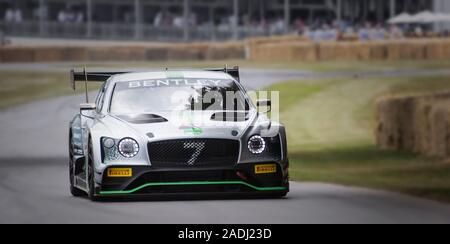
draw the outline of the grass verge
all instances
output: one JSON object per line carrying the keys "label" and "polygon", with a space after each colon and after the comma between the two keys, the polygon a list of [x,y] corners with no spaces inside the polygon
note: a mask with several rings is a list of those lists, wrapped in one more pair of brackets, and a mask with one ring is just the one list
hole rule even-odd
{"label": "grass verge", "polygon": [[[0,74],[0,109],[4,109],[9,107],[18,105],[37,100],[63,95],[74,94],[74,92],[70,87],[68,80],[68,72],[48,72],[30,71],[32,72],[24,71],[2,71]],[[93,84],[89,86],[91,90],[99,89],[99,84]],[[77,93],[84,92],[83,86],[79,86],[75,92]]]}

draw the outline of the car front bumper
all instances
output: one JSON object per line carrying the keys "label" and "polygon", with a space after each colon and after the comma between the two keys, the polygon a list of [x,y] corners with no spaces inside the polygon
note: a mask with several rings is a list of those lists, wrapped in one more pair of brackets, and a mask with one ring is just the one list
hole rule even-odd
{"label": "car front bumper", "polygon": [[266,195],[281,195],[285,194],[289,191],[288,166],[283,167],[277,163],[267,163],[276,165],[276,172],[259,174],[255,173],[255,166],[260,164],[238,164],[231,168],[180,168],[160,169],[149,166],[115,166],[110,168],[121,168],[133,171],[132,175],[124,177],[111,177],[107,174],[109,167],[104,171],[101,184],[96,189],[96,194],[103,197],[126,196],[179,195],[201,195],[205,194],[220,195],[247,195],[251,196]]}

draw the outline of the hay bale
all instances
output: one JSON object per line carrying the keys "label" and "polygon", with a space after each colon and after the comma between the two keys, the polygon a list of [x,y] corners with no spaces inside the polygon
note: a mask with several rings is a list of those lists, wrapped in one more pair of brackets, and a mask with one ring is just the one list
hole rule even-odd
{"label": "hay bale", "polygon": [[407,47],[408,47],[407,55],[407,59],[412,60],[425,60],[426,58],[426,41],[420,40],[414,40],[412,41],[411,41]]}
{"label": "hay bale", "polygon": [[282,45],[286,43],[290,43],[297,42],[295,43],[305,42],[309,42],[309,39],[306,37],[294,35],[290,35],[286,36],[282,36],[264,37],[249,38],[245,40],[245,48],[247,51],[247,58],[253,60],[261,60],[261,55],[260,57],[261,52],[264,52],[261,47],[262,45],[271,44],[275,44]]}
{"label": "hay bale", "polygon": [[36,62],[59,62],[63,61],[63,54],[64,48],[62,47],[35,47],[37,48],[33,48],[33,56],[34,54],[33,61]]}
{"label": "hay bale", "polygon": [[280,45],[273,43],[268,43],[270,44],[265,44],[260,46],[260,54],[262,58],[263,61],[291,61],[292,59],[292,48],[286,45]]}
{"label": "hay bale", "polygon": [[[282,60],[286,60],[286,58],[284,59],[278,57],[278,56],[282,56],[287,57],[287,54],[283,53],[279,53],[280,47],[280,45],[272,43],[268,43],[266,44],[260,45],[252,49],[250,56],[251,56],[251,60],[257,61],[261,61]],[[272,55],[276,55],[273,58]]]}
{"label": "hay bale", "polygon": [[416,125],[413,119],[415,113],[416,103],[417,100],[413,97],[407,97],[399,100],[400,109],[397,113],[399,126],[398,130],[399,138],[398,145],[400,150],[404,150],[413,151],[415,150],[416,141],[415,128]]}
{"label": "hay bale", "polygon": [[399,128],[400,126],[398,122],[397,113],[400,109],[400,104],[398,100],[392,99],[383,99],[376,102],[375,108],[376,130],[375,134],[377,146],[382,149],[396,150],[400,149],[398,141],[400,141]]}
{"label": "hay bale", "polygon": [[443,39],[441,43],[442,47],[442,59],[449,60],[450,60],[450,40],[446,39]]}
{"label": "hay bale", "polygon": [[167,61],[169,58],[168,54],[169,52],[169,47],[165,46],[154,46],[152,47],[146,47],[145,50],[145,60],[150,61]]}
{"label": "hay bale", "polygon": [[213,44],[208,47],[206,51],[205,58],[207,60],[217,60],[238,59],[244,59],[246,56],[245,51],[245,47],[243,43],[222,43],[220,44]]}
{"label": "hay bale", "polygon": [[195,53],[197,53],[198,58],[194,60],[200,59],[198,60],[205,60],[206,58],[207,52],[209,48],[214,44],[212,43],[189,43],[191,44],[187,44],[175,45],[178,46],[180,48],[188,49]]}
{"label": "hay bale", "polygon": [[137,46],[134,46],[130,47],[126,47],[122,49],[118,49],[123,51],[121,52],[125,55],[124,60],[127,61],[145,61],[147,57],[147,53],[145,48]]}
{"label": "hay bale", "polygon": [[113,47],[89,47],[87,48],[88,52],[88,59],[91,61],[109,61],[114,60],[115,57],[114,57],[112,52],[110,51],[114,49]]}
{"label": "hay bale", "polygon": [[353,49],[355,53],[356,59],[359,60],[365,61],[370,60],[371,49],[372,43],[364,42],[354,42],[353,45]]}
{"label": "hay bale", "polygon": [[0,58],[2,62],[7,63],[13,63],[28,62],[32,62],[34,61],[34,57],[33,48],[25,47],[1,47],[0,50]]}
{"label": "hay bale", "polygon": [[146,52],[145,48],[136,46],[137,47],[131,46],[110,46],[106,47],[88,47],[88,54],[89,60],[96,61],[141,61],[146,60]]}
{"label": "hay bale", "polygon": [[253,60],[258,61],[280,61],[284,62],[297,61],[317,61],[317,57],[316,44],[309,42],[300,43],[298,42],[288,42],[282,45],[274,43],[265,44],[259,46],[256,50]]}
{"label": "hay bale", "polygon": [[309,40],[307,37],[295,35],[287,35],[283,36],[274,36],[269,38],[269,41],[279,43],[296,42],[308,42]]}
{"label": "hay bale", "polygon": [[431,60],[441,60],[446,58],[445,55],[445,46],[443,41],[438,39],[432,39],[428,41],[425,48],[425,53],[426,59]]}
{"label": "hay bale", "polygon": [[446,132],[447,136],[446,138],[447,152],[446,158],[449,158],[450,156],[450,114],[447,118],[447,121],[449,121],[447,124],[447,128]]}
{"label": "hay bale", "polygon": [[448,130],[450,122],[449,120],[450,114],[450,101],[442,102],[437,104],[433,106],[432,110],[430,113],[430,141],[431,146],[429,150],[425,151],[425,155],[437,157],[445,157],[450,155],[448,150],[449,136],[449,132]]}
{"label": "hay bale", "polygon": [[430,156],[438,156],[440,157],[444,155],[447,147],[446,139],[449,135],[446,128],[449,124],[448,116],[450,113],[450,93],[438,93],[436,94],[417,96],[416,99],[418,101],[416,109],[416,115],[414,119],[416,127],[415,131],[417,139],[415,152]]}
{"label": "hay bale", "polygon": [[430,137],[431,133],[430,128],[431,128],[430,121],[430,113],[432,109],[432,104],[429,100],[425,99],[418,99],[416,106],[414,117],[413,119],[415,123],[416,143],[413,151],[417,153],[425,154],[431,150],[431,141]]}
{"label": "hay bale", "polygon": [[168,53],[167,54],[168,60],[174,60],[178,61],[189,60],[203,60],[201,51],[198,49],[192,49],[181,46],[173,46],[168,49]]}
{"label": "hay bale", "polygon": [[385,98],[376,102],[376,141],[379,148],[384,149],[404,150],[412,152],[420,153],[424,155],[438,157],[446,157],[450,156],[450,93],[441,93],[429,95],[401,97]]}
{"label": "hay bale", "polygon": [[359,59],[359,52],[358,54],[359,48],[359,44],[355,42],[338,42],[335,44],[334,55],[334,59],[336,60],[351,61],[355,61]]}
{"label": "hay bale", "polygon": [[136,46],[128,46],[124,47],[114,48],[110,50],[112,59],[114,61],[142,61],[146,60],[146,51],[144,48]]}
{"label": "hay bale", "polygon": [[88,52],[86,48],[84,47],[66,47],[62,52],[62,61],[88,61]]}
{"label": "hay bale", "polygon": [[370,55],[370,60],[386,60],[388,57],[388,42],[384,41],[374,41],[369,43]]}
{"label": "hay bale", "polygon": [[337,59],[336,52],[337,46],[337,42],[322,42],[318,44],[318,60],[323,61],[332,61]]}
{"label": "hay bale", "polygon": [[[272,53],[276,53],[278,48],[279,48],[279,45],[277,45],[269,43],[269,44],[260,45],[255,47],[252,52],[251,57],[252,60],[257,61],[270,61],[271,59],[270,57]],[[274,59],[275,61],[275,56]]]}
{"label": "hay bale", "polygon": [[376,103],[376,121],[377,125],[376,130],[376,138],[377,144],[380,148],[385,149],[406,150],[413,151],[415,147],[415,124],[413,120],[416,101],[413,97],[405,97],[401,98],[391,98],[380,100]]}
{"label": "hay bale", "polygon": [[286,44],[286,48],[290,48],[290,57],[291,61],[316,61],[318,60],[317,51],[317,46],[315,43],[309,42],[304,42],[302,43],[294,43]]}
{"label": "hay bale", "polygon": [[387,56],[388,60],[394,61],[401,60],[422,60],[426,58],[426,42],[419,40],[398,40],[396,41],[390,41],[387,46]]}
{"label": "hay bale", "polygon": [[255,46],[262,45],[272,43],[277,43],[296,42],[308,42],[309,40],[307,37],[294,35],[288,35],[286,36],[279,36],[265,37],[261,37],[247,38],[245,42],[250,45],[257,45]]}
{"label": "hay bale", "polygon": [[390,41],[387,45],[387,59],[391,61],[396,61],[401,59],[402,57],[401,52],[402,46],[403,46],[407,43],[404,41]]}

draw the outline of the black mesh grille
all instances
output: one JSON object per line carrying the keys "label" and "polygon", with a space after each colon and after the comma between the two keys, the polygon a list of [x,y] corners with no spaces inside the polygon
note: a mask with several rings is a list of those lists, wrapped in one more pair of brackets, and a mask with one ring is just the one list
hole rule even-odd
{"label": "black mesh grille", "polygon": [[164,168],[171,167],[213,167],[232,166],[237,163],[239,154],[239,141],[235,140],[211,139],[184,139],[182,140],[172,140],[148,143],[149,155],[152,165],[152,166]]}

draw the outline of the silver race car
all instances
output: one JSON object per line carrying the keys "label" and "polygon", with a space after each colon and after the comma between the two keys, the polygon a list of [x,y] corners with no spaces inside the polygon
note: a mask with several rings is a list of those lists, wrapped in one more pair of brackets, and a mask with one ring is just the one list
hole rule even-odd
{"label": "silver race car", "polygon": [[[70,191],[75,196],[87,195],[92,201],[107,197],[130,196],[153,196],[211,194],[219,196],[232,195],[244,195],[262,197],[284,197],[289,191],[289,185],[287,148],[285,128],[282,124],[269,120],[268,115],[272,106],[270,100],[257,100],[256,106],[240,82],[239,69],[236,67],[231,69],[163,71],[143,72],[101,72],[71,71],[71,83],[74,89],[76,82],[84,82],[86,86],[86,103],[81,104],[80,111],[70,123],[69,133],[70,173]],[[103,82],[94,104],[89,102],[87,92],[88,82]]]}

